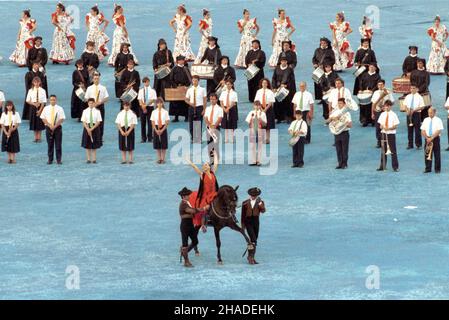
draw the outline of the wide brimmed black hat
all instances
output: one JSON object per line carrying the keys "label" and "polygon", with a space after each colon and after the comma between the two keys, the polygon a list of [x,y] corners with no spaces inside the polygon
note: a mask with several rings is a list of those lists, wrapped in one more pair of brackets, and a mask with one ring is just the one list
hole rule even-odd
{"label": "wide brimmed black hat", "polygon": [[255,197],[260,195],[261,194],[261,190],[259,188],[255,187],[252,188],[251,187],[248,191],[248,193],[250,196],[254,196]]}
{"label": "wide brimmed black hat", "polygon": [[185,56],[181,55],[180,55],[176,57],[176,61],[184,60],[187,58]]}
{"label": "wide brimmed black hat", "polygon": [[192,192],[192,191],[185,187],[180,191],[179,190],[178,195],[182,196],[181,197],[190,195]]}

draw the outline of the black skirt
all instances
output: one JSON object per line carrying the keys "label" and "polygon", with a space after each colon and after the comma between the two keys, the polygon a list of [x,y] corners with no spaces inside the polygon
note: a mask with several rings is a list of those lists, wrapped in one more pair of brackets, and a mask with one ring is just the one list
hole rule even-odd
{"label": "black skirt", "polygon": [[[119,138],[118,140],[119,146],[119,150],[122,151],[133,151],[135,148],[135,130],[132,130],[128,136],[126,137],[122,136],[118,130],[118,134]],[[121,128],[123,129],[121,130],[126,131],[124,127]]]}
{"label": "black skirt", "polygon": [[237,129],[238,117],[238,106],[236,105],[230,109],[229,113],[224,113],[223,118],[221,124],[221,128],[226,129],[233,129],[231,130]]}
{"label": "black skirt", "polygon": [[87,103],[86,103],[79,99],[75,92],[78,88],[79,87],[75,87],[72,91],[71,102],[71,118],[74,119],[80,119],[82,115],[83,110],[86,108],[87,108]]}
{"label": "black skirt", "polygon": [[22,112],[22,120],[30,120],[30,110],[31,108],[29,104],[25,101],[24,104]]}
{"label": "black skirt", "polygon": [[156,150],[164,150],[168,149],[168,139],[167,128],[159,137],[154,131],[153,134],[153,148]]}
{"label": "black skirt", "polygon": [[169,109],[169,115],[172,116],[182,116],[187,117],[188,115],[188,105],[183,101],[172,101],[174,102],[170,102]]}
{"label": "black skirt", "polygon": [[87,132],[85,128],[83,129],[82,140],[81,146],[86,149],[98,149],[102,147],[102,141],[100,127],[98,126],[92,133],[92,141],[91,139]]}
{"label": "black skirt", "polygon": [[[16,153],[20,152],[20,146],[19,135],[18,130],[15,130],[12,134],[8,140],[6,136],[3,132],[2,139],[1,151],[4,152],[12,153]],[[9,127],[5,127],[7,131],[8,129],[9,131]]]}
{"label": "black skirt", "polygon": [[266,112],[267,122],[266,129],[268,130],[275,129],[275,119],[274,106],[271,106]]}
{"label": "black skirt", "polygon": [[45,130],[45,126],[41,118],[38,116],[36,111],[37,111],[36,107],[32,106],[30,108],[30,131],[40,131]]}

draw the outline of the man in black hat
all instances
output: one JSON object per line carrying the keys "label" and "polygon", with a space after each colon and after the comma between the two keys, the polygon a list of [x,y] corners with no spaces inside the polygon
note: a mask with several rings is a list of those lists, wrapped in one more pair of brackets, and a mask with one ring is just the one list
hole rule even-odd
{"label": "man in black hat", "polygon": [[[170,74],[170,84],[172,88],[183,86],[189,87],[191,85],[192,79],[190,72],[188,68],[185,64],[185,57],[181,55],[176,58],[176,65],[172,70]],[[179,122],[179,116],[184,116],[186,123],[188,120],[188,104],[184,101],[172,101],[170,103],[169,114],[176,117],[173,122]]]}
{"label": "man in black hat", "polygon": [[245,61],[246,66],[254,65],[259,68],[258,72],[252,79],[248,80],[248,96],[250,102],[254,102],[255,97],[261,80],[265,77],[264,71],[264,67],[266,63],[266,57],[265,52],[261,49],[261,45],[259,40],[256,39],[252,41],[252,48],[248,52],[246,56]]}
{"label": "man in black hat", "polygon": [[[429,95],[430,73],[426,69],[426,60],[418,57],[417,64],[417,69],[412,71],[410,77],[410,83],[418,88],[418,93],[422,96]],[[428,109],[430,108],[430,104],[426,102],[425,108],[421,112],[421,121],[428,117]]]}
{"label": "man in black hat", "polygon": [[355,79],[354,86],[353,94],[357,96],[360,86],[360,80],[363,74],[367,73],[369,65],[373,63],[377,64],[377,61],[375,53],[370,47],[370,43],[369,39],[361,39],[361,47],[357,51],[354,60],[354,62],[357,68],[365,67],[367,69]]}
{"label": "man in black hat", "polygon": [[248,190],[250,198],[246,200],[242,203],[241,219],[242,229],[247,231],[249,237],[254,246],[254,252],[251,258],[249,255],[248,258],[249,262],[252,263],[257,264],[256,260],[254,259],[256,251],[257,242],[259,233],[259,216],[264,213],[266,210],[264,202],[260,197],[261,191],[259,188],[255,187]]}
{"label": "man in black hat", "polygon": [[416,46],[409,46],[409,54],[404,60],[402,68],[403,72],[403,76],[407,76],[406,75],[410,76],[411,72],[417,69],[418,51],[418,47]]}
{"label": "man in black hat", "polygon": [[[168,49],[166,41],[163,39],[159,39],[158,44],[158,50],[154,53],[152,62],[154,73],[161,67],[167,66],[171,69],[173,68],[175,63],[173,57],[172,51]],[[168,82],[169,78],[168,76],[164,77],[165,78],[160,79],[155,76],[154,79],[154,88],[156,91],[158,97],[165,99],[165,94],[164,89],[169,86]]]}
{"label": "man in black hat", "polygon": [[282,51],[278,59],[278,66],[281,65],[281,57],[284,53],[288,61],[287,62],[288,66],[293,70],[296,68],[297,64],[297,54],[293,51],[292,50],[292,42],[289,40],[287,40],[282,42]]}
{"label": "man in black hat", "polygon": [[[324,70],[324,64],[328,64],[332,66],[335,64],[335,54],[331,46],[331,41],[323,36],[320,40],[320,46],[315,50],[314,55],[312,59],[313,66],[315,69],[319,67]],[[320,84],[314,83],[315,99],[321,101],[323,94]]]}
{"label": "man in black hat", "polygon": [[[185,187],[180,191],[178,193],[182,199],[179,208],[179,212],[181,220],[180,227],[182,242],[181,255],[184,259],[184,267],[193,267],[188,257],[188,253],[198,244],[197,232],[195,230],[193,223],[193,217],[197,212],[202,211],[208,210],[208,207],[203,208],[199,209],[193,208],[188,199],[192,191]],[[190,246],[188,242],[189,237],[191,241]]]}

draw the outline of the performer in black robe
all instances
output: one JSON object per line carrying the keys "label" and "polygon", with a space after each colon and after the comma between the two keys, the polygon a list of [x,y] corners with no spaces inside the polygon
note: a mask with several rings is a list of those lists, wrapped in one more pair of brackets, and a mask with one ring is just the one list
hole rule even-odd
{"label": "performer in black robe", "polygon": [[[180,86],[190,86],[192,80],[190,72],[188,68],[185,64],[185,56],[179,56],[175,59],[177,63],[170,74],[170,84],[172,88]],[[169,115],[175,116],[174,122],[179,122],[179,116],[183,116],[185,121],[188,121],[188,104],[184,101],[171,101],[169,108]]]}
{"label": "performer in black robe", "polygon": [[248,67],[249,65],[254,64],[260,69],[256,75],[252,79],[247,81],[248,83],[248,92],[249,102],[253,102],[260,85],[260,81],[265,78],[264,69],[266,62],[266,57],[265,53],[261,48],[260,41],[256,39],[252,41],[252,48],[247,54],[245,58],[245,63]]}
{"label": "performer in black robe", "polygon": [[48,55],[47,50],[43,47],[42,46],[42,37],[38,36],[34,38],[34,46],[28,51],[27,60],[27,64],[29,71],[30,69],[31,72],[33,63],[39,63],[45,70],[45,67],[48,61]]}
{"label": "performer in black robe", "polygon": [[120,52],[117,56],[114,65],[116,77],[115,88],[115,92],[117,99],[118,97],[119,99],[122,94],[120,80],[120,75],[116,75],[127,68],[127,64],[130,59],[134,60],[134,56],[129,50],[129,44],[125,43],[124,42],[121,46]]}
{"label": "performer in black robe", "polygon": [[85,69],[86,67],[86,70],[88,66],[92,66],[96,69],[98,69],[100,63],[98,55],[95,52],[95,43],[89,40],[86,44],[86,49],[81,56],[81,60],[83,61]]}
{"label": "performer in black robe", "polygon": [[235,69],[229,65],[229,57],[227,56],[223,56],[220,60],[220,64],[214,72],[214,78],[213,76],[214,83],[214,87],[212,92],[210,93],[216,93],[215,90],[219,85],[221,85],[225,86],[225,82],[228,80],[232,80],[232,83],[235,83],[236,79],[236,76]]}
{"label": "performer in black robe", "polygon": [[[359,91],[369,90],[373,92],[377,90],[377,85],[381,78],[378,72],[377,64],[373,62],[369,66],[367,72],[360,75]],[[370,125],[375,126],[375,123],[371,116],[372,104],[371,102],[365,105],[360,105],[360,116],[359,120],[363,127]]]}
{"label": "performer in black robe", "polygon": [[325,71],[324,75],[321,79],[319,84],[321,92],[323,93],[321,103],[323,107],[323,117],[326,121],[329,117],[329,109],[328,102],[323,98],[324,94],[333,88],[335,88],[335,81],[339,78],[338,74],[334,71],[333,70],[333,66],[335,62],[324,63],[324,71]]}
{"label": "performer in black robe", "polygon": [[[411,85],[415,85],[418,89],[418,93],[421,95],[430,95],[429,91],[430,79],[430,73],[426,69],[426,59],[419,58],[417,62],[417,69],[411,72],[410,81]],[[421,121],[428,117],[428,110],[430,107],[430,105],[426,105],[424,109],[422,109],[421,114]]]}
{"label": "performer in black robe", "polygon": [[[316,70],[316,68],[321,67],[324,71],[324,65],[330,64],[332,67],[335,63],[335,54],[331,46],[331,41],[324,37],[320,39],[320,47],[315,50],[314,55],[312,59],[313,66]],[[320,84],[314,83],[315,100],[322,100],[323,92]]]}
{"label": "performer in black robe", "polygon": [[[158,50],[154,53],[153,58],[153,69],[155,73],[158,69],[158,68],[164,65],[168,65],[172,69],[174,65],[174,61],[172,52],[167,47],[167,42],[163,39],[158,40]],[[158,97],[165,99],[165,94],[164,89],[169,86],[169,75],[162,79],[158,79],[155,75],[154,80],[154,88],[156,91]]]}
{"label": "performer in black robe", "polygon": [[278,66],[281,65],[281,56],[284,54],[286,57],[287,61],[287,65],[294,71],[297,65],[297,56],[295,52],[291,50],[292,45],[292,41],[283,41],[282,44],[282,51],[279,56],[278,61]]}
{"label": "performer in black robe", "polygon": [[416,46],[409,46],[409,54],[404,60],[402,68],[403,74],[403,76],[412,74],[411,73],[411,72],[417,69],[418,53],[418,47]]}
{"label": "performer in black robe", "polygon": [[[127,64],[127,67],[125,71],[123,71],[120,82],[121,88],[121,93],[125,92],[128,88],[132,87],[135,92],[138,93],[140,84],[141,83],[140,76],[139,72],[135,68],[135,61],[132,59],[130,59]],[[141,110],[137,96],[131,103],[131,110],[135,113],[138,118],[140,117],[140,110]],[[123,102],[121,108],[123,108]]]}
{"label": "performer in black robe", "polygon": [[89,74],[87,70],[84,66],[83,60],[79,59],[81,60],[76,61],[75,68],[77,68],[73,71],[72,78],[72,83],[73,87],[71,99],[71,118],[76,119],[80,122],[83,110],[87,107],[87,103],[79,99],[75,92],[81,87],[86,90],[89,85]]}
{"label": "performer in black robe", "polygon": [[373,63],[377,64],[377,61],[375,53],[370,47],[370,43],[369,39],[362,39],[361,42],[362,46],[361,48],[357,50],[354,60],[354,62],[357,68],[364,66],[366,67],[366,71],[362,74],[355,78],[353,93],[355,95],[357,95],[360,87],[360,83],[359,83],[362,75],[368,72],[368,66]]}
{"label": "performer in black robe", "polygon": [[[446,61],[444,69],[447,76],[447,80],[446,93],[446,99],[448,99],[449,95],[449,55],[447,58],[446,56]],[[449,127],[448,129],[448,135],[449,133]]]}
{"label": "performer in black robe", "polygon": [[282,86],[289,90],[289,94],[287,96],[283,101],[279,102],[276,101],[274,105],[274,110],[277,123],[284,121],[290,122],[293,116],[292,111],[292,101],[293,97],[296,92],[295,76],[292,68],[288,66],[287,54],[281,53],[280,60],[281,58],[281,65],[276,67],[273,73],[272,82],[273,91],[277,92],[276,91]]}
{"label": "performer in black robe", "polygon": [[25,78],[25,100],[22,115],[22,119],[25,120],[29,120],[30,118],[30,107],[26,102],[26,97],[28,93],[29,89],[33,88],[32,82],[35,77],[36,77],[40,78],[41,82],[41,86],[46,92],[48,97],[48,92],[47,79],[44,72],[39,71],[41,67],[42,66],[38,63],[33,63],[32,70],[26,73]]}
{"label": "performer in black robe", "polygon": [[[209,65],[213,65],[217,67],[218,67],[222,57],[220,47],[218,44],[218,39],[215,37],[210,36],[208,40],[209,45],[204,52],[203,56],[201,59],[201,63],[202,63],[206,60],[207,60]],[[216,85],[214,79],[208,79],[207,82],[207,93],[208,97],[215,91],[215,87]]]}

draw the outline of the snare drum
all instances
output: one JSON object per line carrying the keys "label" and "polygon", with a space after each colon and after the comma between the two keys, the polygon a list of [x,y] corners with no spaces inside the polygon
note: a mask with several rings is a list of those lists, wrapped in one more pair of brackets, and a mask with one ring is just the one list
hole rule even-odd
{"label": "snare drum", "polygon": [[353,74],[356,78],[358,77],[366,71],[368,69],[364,66],[360,66]]}
{"label": "snare drum", "polygon": [[288,96],[289,92],[289,90],[284,87],[281,87],[275,94],[275,98],[277,102],[281,102]]}
{"label": "snare drum", "polygon": [[421,95],[423,96],[422,97],[424,101],[424,105],[425,107],[432,106],[431,96],[430,93],[425,93]]}
{"label": "snare drum", "polygon": [[323,76],[324,76],[324,70],[319,67],[315,69],[312,75],[312,78],[314,82],[318,84]]}
{"label": "snare drum", "polygon": [[365,90],[361,92],[357,95],[357,96],[360,105],[367,105],[371,103],[371,99],[372,99],[373,92],[369,90]]}
{"label": "snare drum", "polygon": [[197,76],[201,79],[213,79],[215,68],[213,65],[193,64],[191,68],[191,72],[192,76]]}
{"label": "snare drum", "polygon": [[325,103],[329,103],[329,100],[328,102],[332,89],[329,90],[323,93],[323,97],[322,98]]}
{"label": "snare drum", "polygon": [[244,74],[246,77],[248,81],[254,78],[256,75],[260,70],[256,65],[252,64],[245,70]]}
{"label": "snare drum", "polygon": [[86,101],[85,98],[85,91],[82,87],[78,88],[75,92],[75,93],[80,100],[84,102]]}
{"label": "snare drum", "polygon": [[221,95],[225,89],[226,86],[224,85],[220,86],[216,89],[216,92],[215,92],[218,98],[220,98]]}
{"label": "snare drum", "polygon": [[135,99],[137,98],[138,94],[132,87],[124,92],[120,98],[121,101],[130,103]]}
{"label": "snare drum", "polygon": [[171,71],[170,67],[166,66],[160,66],[155,73],[155,75],[157,79],[163,79],[169,75]]}
{"label": "snare drum", "polygon": [[186,98],[187,87],[185,86],[180,86],[176,88],[165,88],[164,90],[165,96],[165,100],[168,101],[184,101]]}
{"label": "snare drum", "polygon": [[411,89],[411,86],[410,79],[405,77],[404,78],[400,77],[396,78],[395,78],[392,83],[393,88],[393,92],[396,93],[406,94],[410,93]]}

